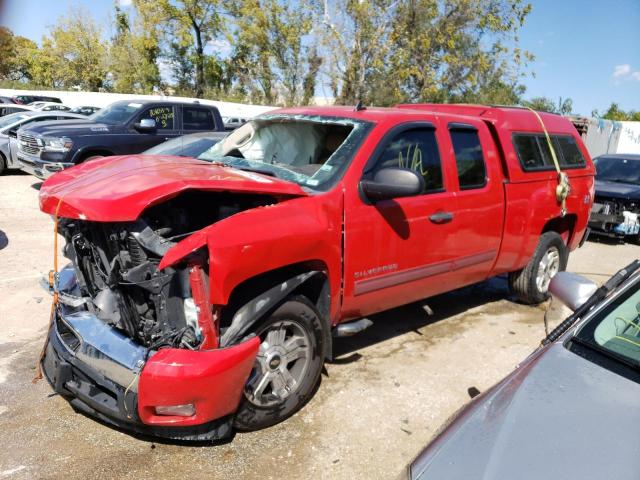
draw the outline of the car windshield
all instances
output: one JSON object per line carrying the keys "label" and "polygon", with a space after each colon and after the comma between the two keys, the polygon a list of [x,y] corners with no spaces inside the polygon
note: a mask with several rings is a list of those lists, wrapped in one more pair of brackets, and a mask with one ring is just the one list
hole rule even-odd
{"label": "car windshield", "polygon": [[597,175],[596,178],[600,180],[640,185],[640,161],[622,158],[612,157],[600,157],[595,161]]}
{"label": "car windshield", "polygon": [[132,102],[127,103],[123,102],[119,102],[110,105],[90,116],[90,119],[96,122],[114,125],[121,124],[127,120],[136,112],[142,108],[142,103]]}
{"label": "car windshield", "polygon": [[628,363],[640,367],[640,277],[636,276],[635,280],[616,298],[612,302],[599,312],[577,332],[576,337],[581,340]]}
{"label": "car windshield", "polygon": [[280,178],[314,190],[325,190],[331,187],[340,177],[349,163],[359,144],[368,131],[371,123],[341,118],[282,114],[262,116],[247,123],[237,129],[222,141],[203,153],[197,158],[221,163],[240,169],[256,171]]}
{"label": "car windshield", "polygon": [[22,113],[14,113],[0,118],[0,129],[6,127],[15,123],[23,120],[29,117],[29,115]]}
{"label": "car windshield", "polygon": [[144,152],[144,154],[161,155],[171,155],[191,157],[197,157],[221,140],[219,138],[215,138],[196,136],[191,137],[186,136],[176,138],[160,144]]}

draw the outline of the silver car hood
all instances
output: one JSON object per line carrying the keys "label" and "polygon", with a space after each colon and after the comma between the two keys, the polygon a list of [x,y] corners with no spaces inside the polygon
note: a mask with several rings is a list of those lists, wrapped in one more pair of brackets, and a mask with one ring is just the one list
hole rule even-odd
{"label": "silver car hood", "polygon": [[503,480],[508,479],[595,479],[638,480],[640,476],[640,385],[591,362],[569,351],[559,342],[533,355],[501,382],[469,405],[418,457],[411,466],[412,478],[427,479]]}

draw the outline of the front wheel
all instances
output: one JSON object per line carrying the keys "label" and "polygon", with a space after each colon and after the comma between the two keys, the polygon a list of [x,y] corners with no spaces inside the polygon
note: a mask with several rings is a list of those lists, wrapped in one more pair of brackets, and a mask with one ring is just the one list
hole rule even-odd
{"label": "front wheel", "polygon": [[235,428],[246,431],[258,430],[279,423],[292,415],[305,405],[312,397],[318,383],[323,363],[322,325],[320,316],[312,303],[302,296],[293,296],[286,300],[255,332],[262,340],[253,369],[245,386],[244,392],[235,419]]}
{"label": "front wheel", "polygon": [[527,304],[538,304],[544,301],[549,297],[548,288],[551,280],[557,272],[566,270],[568,258],[568,250],[559,234],[555,232],[545,232],[540,238],[534,254],[527,265],[521,270],[509,274],[509,286],[512,293],[520,302]]}

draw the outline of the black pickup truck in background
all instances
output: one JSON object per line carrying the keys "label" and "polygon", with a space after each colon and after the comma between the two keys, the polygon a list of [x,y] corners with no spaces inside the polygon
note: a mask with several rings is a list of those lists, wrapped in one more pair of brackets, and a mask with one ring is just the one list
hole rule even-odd
{"label": "black pickup truck in background", "polygon": [[224,125],[218,109],[213,106],[196,103],[185,103],[151,100],[129,100],[116,102],[84,120],[61,122],[50,122],[19,130],[18,135],[18,160],[22,169],[42,179],[46,178],[52,174],[95,157],[139,153],[167,140],[186,134],[205,131],[224,131]]}

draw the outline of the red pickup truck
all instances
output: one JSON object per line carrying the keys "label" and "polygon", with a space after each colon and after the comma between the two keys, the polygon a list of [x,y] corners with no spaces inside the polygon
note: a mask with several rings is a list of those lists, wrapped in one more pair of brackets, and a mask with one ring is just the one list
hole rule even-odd
{"label": "red pickup truck", "polygon": [[[40,191],[41,210],[56,217],[58,231],[67,241],[63,252],[72,262],[54,277],[55,311],[41,365],[51,385],[78,410],[126,429],[169,438],[208,440],[229,436],[233,428],[248,430],[270,426],[292,415],[309,400],[318,382],[324,360],[332,357],[332,336],[352,334],[368,327],[367,315],[507,273],[514,296],[530,304],[544,300],[551,276],[565,268],[569,251],[578,247],[585,237],[594,191],[594,167],[573,125],[563,117],[518,108],[420,104],[385,109],[340,107],[283,109],[261,116],[242,126],[197,159],[135,155],[98,159],[56,174],[45,182]],[[566,176],[559,191],[557,166]]]}

